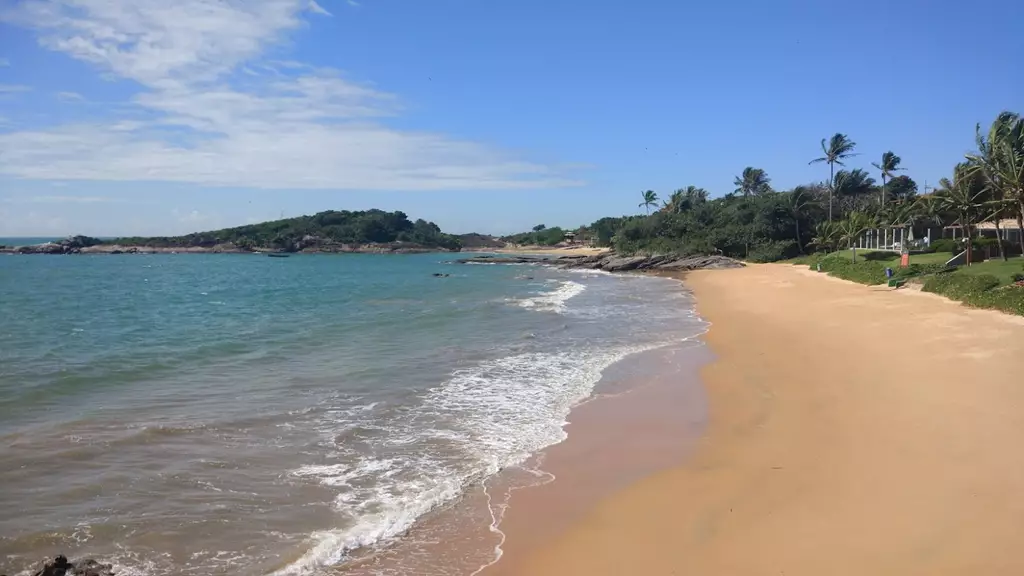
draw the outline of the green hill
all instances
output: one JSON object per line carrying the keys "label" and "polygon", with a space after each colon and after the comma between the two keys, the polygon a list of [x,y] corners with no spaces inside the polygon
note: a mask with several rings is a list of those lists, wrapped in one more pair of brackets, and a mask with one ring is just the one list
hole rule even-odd
{"label": "green hill", "polygon": [[106,240],[105,244],[162,248],[183,248],[196,247],[211,248],[218,245],[231,244],[242,250],[277,250],[293,252],[304,250],[336,251],[342,245],[388,245],[392,248],[458,250],[462,245],[457,237],[443,233],[436,224],[420,219],[413,222],[402,211],[388,212],[377,210],[362,211],[324,211],[311,216],[302,216],[218,230],[171,237],[135,237]]}

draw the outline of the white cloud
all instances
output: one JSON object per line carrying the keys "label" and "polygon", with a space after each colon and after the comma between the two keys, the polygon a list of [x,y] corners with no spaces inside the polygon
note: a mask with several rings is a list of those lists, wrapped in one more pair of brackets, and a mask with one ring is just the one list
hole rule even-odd
{"label": "white cloud", "polygon": [[10,204],[90,204],[116,202],[114,198],[95,196],[52,195],[40,195],[36,196],[22,196],[2,198],[0,201]]}
{"label": "white cloud", "polygon": [[57,92],[56,96],[59,100],[63,102],[71,102],[84,101],[84,97],[82,95],[75,92],[67,91]]}
{"label": "white cloud", "polygon": [[322,15],[327,16],[334,16],[330,12],[325,9],[314,0],[310,0],[309,3],[308,8],[311,12]]}
{"label": "white cloud", "polygon": [[299,62],[266,62],[259,59],[268,46],[282,42],[286,33],[301,26],[303,12],[327,12],[310,0],[264,0],[260,3],[208,0],[26,0],[0,17],[38,31],[41,44],[97,66],[101,72],[133,80],[144,88],[132,101],[138,113],[113,125],[84,123],[0,134],[0,174],[31,179],[158,181],[266,188],[377,189],[415,190],[547,187],[577,185],[546,165],[522,161],[491,147],[438,134],[397,130],[382,123],[402,110],[396,96],[346,78],[337,70],[312,67]]}

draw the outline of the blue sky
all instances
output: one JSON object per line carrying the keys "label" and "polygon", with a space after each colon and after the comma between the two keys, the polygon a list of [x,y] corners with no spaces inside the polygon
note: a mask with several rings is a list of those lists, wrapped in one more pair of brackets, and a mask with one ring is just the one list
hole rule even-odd
{"label": "blue sky", "polygon": [[173,234],[332,209],[392,208],[435,221],[448,231],[510,233],[537,224],[576,226],[606,215],[636,214],[641,189],[664,193],[693,183],[723,195],[744,166],[764,167],[778,189],[825,178],[828,168],[806,163],[819,154],[819,141],[837,131],[848,133],[862,153],[849,166],[868,168],[884,151],[894,150],[919,184],[936,183],[972,147],[975,122],[989,123],[1001,109],[1023,111],[1024,3],[1013,0],[982,0],[970,4],[917,0],[863,0],[857,3],[816,0],[677,2],[666,0],[610,1],[332,0],[0,0],[0,236],[84,234]]}

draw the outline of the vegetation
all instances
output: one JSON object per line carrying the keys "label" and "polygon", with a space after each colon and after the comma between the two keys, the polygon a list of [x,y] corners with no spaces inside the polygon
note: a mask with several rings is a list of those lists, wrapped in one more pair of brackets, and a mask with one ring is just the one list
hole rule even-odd
{"label": "vegetation", "polygon": [[207,247],[231,243],[242,249],[257,250],[263,249],[291,251],[341,244],[369,244],[402,243],[425,248],[456,250],[462,247],[459,238],[443,233],[436,224],[419,219],[412,223],[402,211],[386,212],[379,210],[363,211],[326,211],[310,216],[302,216],[225,229],[173,237],[135,237],[110,240],[107,244],[115,244],[170,248]]}
{"label": "vegetation", "polygon": [[563,242],[565,238],[566,231],[559,227],[548,228],[543,225],[537,225],[529,232],[521,233],[503,237],[502,240],[509,243],[520,245],[553,246]]}
{"label": "vegetation", "polygon": [[655,192],[651,190],[646,191],[642,192],[643,201],[639,205],[640,207],[644,207],[649,215],[650,212],[650,208],[657,205],[658,200],[658,196]]}

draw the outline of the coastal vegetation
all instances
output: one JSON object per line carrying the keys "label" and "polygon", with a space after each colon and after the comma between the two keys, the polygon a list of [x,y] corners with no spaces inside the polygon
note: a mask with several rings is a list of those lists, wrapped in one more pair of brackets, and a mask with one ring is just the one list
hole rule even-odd
{"label": "coastal vegetation", "polygon": [[301,216],[218,230],[171,237],[133,237],[108,240],[107,244],[161,248],[187,248],[192,247],[211,248],[219,245],[230,244],[241,250],[264,250],[297,251],[308,249],[328,248],[336,245],[400,244],[430,249],[457,250],[462,247],[459,238],[442,232],[436,224],[420,219],[412,221],[402,211],[388,212],[378,210],[356,211],[335,211],[331,210],[308,216]]}

